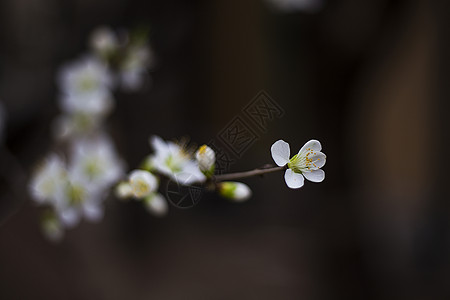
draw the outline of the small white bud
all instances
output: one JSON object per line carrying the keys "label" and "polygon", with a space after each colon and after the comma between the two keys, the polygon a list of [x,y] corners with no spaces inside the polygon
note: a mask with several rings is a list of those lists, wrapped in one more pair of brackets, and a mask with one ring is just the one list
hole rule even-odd
{"label": "small white bud", "polygon": [[161,194],[157,193],[153,193],[148,196],[144,199],[144,203],[146,208],[148,212],[155,216],[160,217],[164,216],[167,214],[168,210],[168,204],[167,202]]}
{"label": "small white bud", "polygon": [[200,170],[206,175],[213,175],[214,171],[216,157],[215,156],[215,152],[211,148],[206,145],[204,145],[199,148],[195,154],[196,159],[198,163]]}
{"label": "small white bud", "polygon": [[62,239],[64,235],[64,230],[62,225],[56,217],[52,215],[49,215],[44,218],[41,222],[41,228],[42,232],[46,238],[53,242],[60,242]]}
{"label": "small white bud", "polygon": [[132,191],[132,195],[137,198],[142,198],[147,196],[156,190],[158,185],[156,177],[147,171],[141,170],[135,170],[129,174],[129,183]]}
{"label": "small white bud", "polygon": [[116,51],[118,47],[118,41],[116,36],[114,32],[110,28],[104,27],[100,27],[96,29],[91,33],[89,44],[91,48],[95,51],[101,55],[107,56]]}
{"label": "small white bud", "polygon": [[219,184],[218,189],[219,194],[224,197],[234,201],[237,202],[241,202],[245,201],[251,197],[252,193],[252,192],[250,188],[245,184],[238,182],[223,182]]}
{"label": "small white bud", "polygon": [[133,196],[133,192],[131,186],[128,182],[121,182],[116,186],[115,191],[115,195],[120,199],[126,199]]}

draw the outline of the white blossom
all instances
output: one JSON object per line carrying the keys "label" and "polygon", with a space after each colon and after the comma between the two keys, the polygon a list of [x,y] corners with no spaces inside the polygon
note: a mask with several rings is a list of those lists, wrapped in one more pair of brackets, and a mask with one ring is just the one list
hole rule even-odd
{"label": "white blossom", "polygon": [[58,201],[55,210],[58,215],[60,220],[65,227],[72,227],[78,224],[82,217],[83,217],[90,221],[98,221],[102,218],[104,213],[103,208],[103,201],[106,195],[106,191],[92,185],[86,184],[86,179],[78,172],[73,171],[68,173],[68,178],[62,199],[62,201]]}
{"label": "white blossom", "polygon": [[155,152],[150,158],[150,165],[159,172],[170,177],[179,183],[184,185],[188,185],[195,182],[202,182],[206,180],[206,178],[199,168],[198,164],[184,148],[172,142],[166,142],[157,136],[153,136],[150,142]]}
{"label": "white blossom", "polygon": [[129,182],[133,196],[137,198],[142,198],[147,196],[154,192],[158,187],[158,181],[156,177],[148,171],[142,170],[135,170],[130,173],[129,178]]}
{"label": "white blossom", "polygon": [[60,103],[63,110],[68,113],[72,113],[79,112],[97,115],[107,113],[112,109],[113,101],[111,90],[113,86],[113,78],[107,66],[99,60],[94,57],[89,56],[63,66],[58,77],[58,81],[62,94],[60,99]]}
{"label": "white blossom", "polygon": [[31,178],[29,189],[32,196],[35,201],[40,204],[55,204],[62,199],[66,183],[66,168],[62,159],[57,154],[53,154],[48,157],[45,160]]}
{"label": "white blossom", "polygon": [[124,163],[118,156],[112,142],[105,136],[98,136],[93,138],[85,138],[77,139],[73,142],[72,151],[71,172],[77,173],[80,178],[85,178],[86,183],[100,189],[104,189],[108,188],[118,181],[124,173]]}
{"label": "white blossom", "polygon": [[310,140],[303,146],[297,154],[290,158],[290,148],[289,144],[282,140],[278,140],[272,145],[271,150],[272,156],[275,162],[279,166],[289,166],[285,173],[285,180],[288,187],[295,189],[303,186],[305,178],[313,182],[320,182],[324,180],[325,176],[324,171],[320,169],[325,165],[326,160],[326,156],[324,153],[320,152],[322,148],[320,142],[316,140]]}

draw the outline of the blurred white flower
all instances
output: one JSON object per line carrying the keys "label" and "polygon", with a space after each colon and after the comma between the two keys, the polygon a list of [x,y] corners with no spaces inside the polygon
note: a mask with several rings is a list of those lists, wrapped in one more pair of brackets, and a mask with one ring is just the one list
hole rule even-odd
{"label": "blurred white flower", "polygon": [[140,199],[149,195],[155,191],[158,187],[158,181],[156,177],[148,171],[142,170],[135,170],[130,173],[129,178],[129,182],[133,196]]}
{"label": "blurred white flower", "polygon": [[238,182],[222,182],[218,184],[218,191],[220,195],[226,198],[236,202],[243,202],[247,200],[251,197],[252,193],[251,189],[245,184]]}
{"label": "blurred white flower", "polygon": [[149,45],[144,44],[137,45],[131,45],[127,51],[120,67],[120,77],[122,86],[125,90],[134,91],[138,89],[142,86],[147,69],[150,65],[152,61],[152,56]]}
{"label": "blurred white flower", "polygon": [[63,195],[66,184],[66,170],[65,165],[61,158],[57,154],[52,154],[47,158],[33,175],[31,179],[29,188],[33,199],[38,203],[43,204],[45,203],[50,204],[54,204],[59,201],[60,201]]}
{"label": "blurred white flower", "polygon": [[104,189],[108,188],[117,182],[124,174],[124,163],[118,156],[112,142],[105,136],[99,136],[92,138],[83,138],[74,140],[72,146],[70,169],[72,173],[76,173],[81,178],[85,178],[86,184],[94,186],[97,189]]}
{"label": "blurred white flower", "polygon": [[188,185],[195,182],[202,182],[206,180],[206,178],[199,168],[197,162],[192,159],[190,154],[187,153],[184,148],[172,142],[165,142],[159,137],[153,136],[150,142],[155,152],[150,158],[150,166],[161,173],[170,177],[179,183],[184,185]]}
{"label": "blurred white flower", "polygon": [[202,145],[197,151],[195,154],[196,159],[198,163],[200,169],[206,176],[210,176],[214,174],[214,171],[216,158],[214,150],[209,147],[206,145]]}
{"label": "blurred white flower", "polygon": [[62,109],[69,113],[80,112],[92,114],[105,114],[111,110],[113,103],[113,99],[110,91],[113,86],[113,79],[107,66],[99,60],[93,57],[85,57],[74,62],[68,64],[62,67],[58,77],[58,81],[62,94],[60,101]]}
{"label": "blurred white flower", "polygon": [[161,194],[157,193],[152,193],[143,199],[145,207],[152,215],[159,217],[165,216],[167,214],[168,210],[168,204],[164,197]]}
{"label": "blurred white flower", "polygon": [[99,221],[103,216],[103,201],[106,195],[106,191],[95,186],[86,183],[86,179],[79,172],[69,172],[67,182],[62,199],[63,200],[56,203],[55,210],[58,215],[60,220],[65,227],[72,227],[78,224],[82,217],[90,221]]}
{"label": "blurred white flower", "polygon": [[118,39],[115,33],[109,27],[103,26],[95,29],[91,34],[89,41],[89,46],[98,54],[103,57],[107,57],[111,55],[118,49],[119,45]]}
{"label": "blurred white flower", "polygon": [[317,12],[322,9],[325,0],[265,0],[275,9],[285,12],[289,12],[302,11],[306,12],[313,13]]}
{"label": "blurred white flower", "polygon": [[310,140],[303,146],[297,154],[290,158],[290,149],[289,144],[282,140],[278,140],[272,145],[271,150],[272,156],[275,162],[279,166],[289,166],[285,173],[285,179],[287,186],[293,189],[302,187],[304,183],[304,177],[310,181],[315,182],[320,182],[324,180],[325,176],[324,171],[320,169],[325,165],[326,160],[326,156],[324,153],[320,152],[322,148],[320,142],[316,140]]}

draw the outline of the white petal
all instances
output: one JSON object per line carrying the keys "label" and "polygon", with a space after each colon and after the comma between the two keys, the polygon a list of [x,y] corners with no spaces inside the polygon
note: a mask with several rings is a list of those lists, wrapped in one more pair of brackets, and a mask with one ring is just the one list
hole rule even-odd
{"label": "white petal", "polygon": [[300,149],[299,153],[306,152],[311,150],[315,152],[317,152],[321,151],[322,147],[320,142],[316,140],[310,140]]}
{"label": "white petal", "polygon": [[310,172],[306,172],[302,173],[304,177],[310,181],[315,182],[321,182],[323,181],[325,177],[325,173],[323,170],[319,169],[318,170],[314,170]]}
{"label": "white petal", "polygon": [[291,169],[287,169],[285,173],[285,180],[288,187],[292,189],[296,189],[302,187],[304,183],[304,178],[301,174],[293,172]]}
{"label": "white petal", "polygon": [[277,140],[271,147],[271,151],[272,157],[275,162],[278,166],[282,166],[286,165],[289,161],[290,155],[290,148],[288,143],[282,140]]}
{"label": "white petal", "polygon": [[85,204],[83,207],[83,211],[85,216],[88,220],[93,222],[97,222],[101,220],[104,214],[104,213],[103,209],[101,205],[89,204]]}
{"label": "white petal", "polygon": [[68,208],[61,211],[59,215],[62,223],[67,227],[73,227],[77,225],[80,219],[80,215],[78,211],[76,209]]}
{"label": "white petal", "polygon": [[309,158],[313,161],[311,161],[313,167],[316,168],[321,168],[325,165],[326,161],[326,156],[325,154],[321,152],[318,152],[311,156],[310,154]]}
{"label": "white petal", "polygon": [[166,143],[158,136],[152,136],[150,140],[150,143],[153,149],[156,153],[168,151],[168,147]]}

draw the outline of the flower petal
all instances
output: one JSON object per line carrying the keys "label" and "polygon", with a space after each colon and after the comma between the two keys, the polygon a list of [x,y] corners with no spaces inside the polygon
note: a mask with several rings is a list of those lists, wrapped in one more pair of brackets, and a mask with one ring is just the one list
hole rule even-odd
{"label": "flower petal", "polygon": [[84,215],[89,221],[96,222],[100,221],[103,217],[104,213],[102,206],[98,204],[89,203],[85,203],[87,204],[83,205],[83,209]]}
{"label": "flower petal", "polygon": [[321,152],[318,152],[311,155],[308,157],[311,159],[311,163],[315,170],[316,169],[321,168],[325,165],[326,161],[326,156],[325,154]]}
{"label": "flower petal", "polygon": [[271,147],[271,151],[272,157],[275,162],[278,166],[282,166],[286,165],[289,161],[290,155],[290,148],[288,143],[282,140],[277,140]]}
{"label": "flower petal", "polygon": [[80,219],[80,215],[78,211],[75,209],[71,208],[67,208],[63,210],[59,213],[59,214],[61,222],[67,227],[70,228],[75,226],[79,223]]}
{"label": "flower petal", "polygon": [[302,187],[304,183],[304,176],[303,178],[302,174],[296,173],[290,169],[287,169],[285,173],[285,180],[288,187],[292,189],[296,189]]}
{"label": "flower petal", "polygon": [[153,149],[156,153],[164,152],[168,151],[168,147],[166,143],[160,137],[155,135],[150,138],[150,143]]}
{"label": "flower petal", "polygon": [[300,149],[299,154],[303,152],[311,151],[317,152],[321,151],[322,147],[320,142],[316,140],[310,140]]}
{"label": "flower petal", "polygon": [[310,172],[306,172],[302,173],[304,177],[310,181],[315,182],[321,182],[323,181],[325,177],[325,173],[323,170],[319,169],[318,170],[314,170]]}

